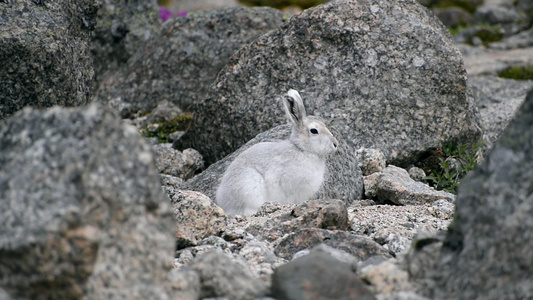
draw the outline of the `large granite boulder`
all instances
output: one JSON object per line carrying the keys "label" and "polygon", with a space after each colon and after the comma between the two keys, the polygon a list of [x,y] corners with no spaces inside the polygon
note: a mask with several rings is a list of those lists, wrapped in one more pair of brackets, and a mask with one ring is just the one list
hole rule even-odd
{"label": "large granite boulder", "polygon": [[159,15],[159,7],[156,0],[105,0],[98,12],[97,19],[97,23],[92,37],[91,48],[91,52],[94,58],[94,65],[96,78],[97,82],[104,80],[115,71],[125,66],[129,58],[134,55],[139,48],[144,46],[145,43],[157,33],[161,25],[161,19]]}
{"label": "large granite boulder", "polygon": [[74,0],[40,1],[25,0],[23,1],[0,1],[0,121],[26,106],[45,107],[50,107],[54,105],[75,106],[87,104],[89,100],[91,85],[94,75],[91,57],[89,51],[90,32],[94,27],[95,18],[98,8],[98,0]]}
{"label": "large granite boulder", "polygon": [[125,126],[116,114],[97,104],[79,108],[54,108],[44,111],[27,108],[0,124],[0,229],[0,287],[16,299],[169,299],[164,284],[172,264],[174,251],[173,229],[175,225],[169,201],[162,193],[151,149],[131,126]]}
{"label": "large granite boulder", "polygon": [[322,117],[338,130],[341,138],[354,149],[363,147],[380,149],[390,162],[401,166],[416,161],[420,154],[428,149],[453,140],[463,144],[473,143],[481,136],[475,108],[467,94],[466,73],[460,54],[442,23],[422,6],[414,1],[347,0],[332,2],[306,10],[293,16],[288,22],[238,51],[219,74],[206,99],[194,106],[195,118],[189,131],[175,147],[198,149],[209,165],[232,152],[259,133],[285,121],[279,106],[279,100],[291,87],[300,91],[309,114]]}
{"label": "large granite boulder", "polygon": [[531,269],[533,262],[533,177],[533,91],[530,91],[525,101],[490,153],[486,157],[484,163],[467,178],[459,188],[456,204],[456,216],[444,242],[440,258],[435,266],[433,277],[437,282],[431,299],[533,299],[533,280]]}
{"label": "large granite boulder", "polygon": [[100,101],[108,103],[119,111],[123,117],[130,117],[138,111],[148,112],[154,109],[157,104],[166,100],[182,108],[186,108],[191,104],[201,100],[205,97],[207,88],[214,80],[217,74],[224,66],[232,54],[265,33],[277,27],[283,22],[284,14],[271,8],[247,8],[240,7],[217,10],[193,12],[184,17],[175,18],[165,22],[158,33],[128,61],[127,66],[102,83],[96,97]]}

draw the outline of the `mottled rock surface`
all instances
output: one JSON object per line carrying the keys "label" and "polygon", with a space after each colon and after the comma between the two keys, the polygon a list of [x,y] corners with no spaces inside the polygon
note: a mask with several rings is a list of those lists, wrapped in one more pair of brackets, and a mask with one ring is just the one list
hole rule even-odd
{"label": "mottled rock surface", "polygon": [[196,150],[188,148],[183,151],[179,151],[171,147],[171,144],[158,144],[153,146],[156,159],[156,166],[159,173],[173,176],[181,178],[185,180],[189,179],[194,176],[194,174],[200,170],[204,165],[202,156]]}
{"label": "mottled rock surface", "polygon": [[253,221],[247,226],[246,231],[258,237],[260,237],[268,241],[273,241],[302,228],[319,228],[331,230],[347,230],[350,226],[346,205],[342,200],[310,200],[298,205],[291,205],[295,208],[289,209],[280,207],[280,212],[275,214],[269,213],[265,213],[257,214]]}
{"label": "mottled rock surface", "polygon": [[220,250],[205,253],[194,260],[190,267],[199,274],[201,285],[200,298],[217,297],[225,297],[228,299],[242,300],[258,298],[266,293],[266,286],[260,281],[252,276],[252,274],[246,268],[230,259]]}
{"label": "mottled rock surface", "polygon": [[381,172],[382,170],[386,168],[386,158],[383,153],[379,150],[375,149],[362,148],[357,150],[356,154],[359,161],[359,165],[362,171],[364,176],[367,176],[377,172]]}
{"label": "mottled rock surface", "polygon": [[176,222],[177,226],[176,241],[178,249],[193,245],[196,245],[197,241],[212,235],[217,235],[222,232],[226,224],[227,217],[221,208],[217,206],[207,197],[199,192],[178,190],[170,197],[172,202]]}
{"label": "mottled rock surface", "polygon": [[390,261],[385,261],[379,264],[369,266],[359,271],[363,280],[371,284],[373,289],[373,292],[377,294],[391,294],[394,292],[404,291],[413,289],[413,288],[409,281],[409,273],[402,269],[396,264]]}
{"label": "mottled rock surface", "polygon": [[533,92],[530,92],[514,118],[491,151],[486,157],[484,163],[464,180],[458,191],[456,214],[455,220],[447,235],[440,257],[434,269],[434,278],[437,284],[431,297],[446,299],[526,299],[533,298],[533,281],[530,267],[533,263],[533,208]]}
{"label": "mottled rock surface", "polygon": [[473,77],[469,79],[469,85],[472,89],[475,101],[480,113],[481,122],[487,142],[491,145],[494,143],[513,117],[525,98],[529,89],[533,88],[533,81],[522,80],[522,81],[500,78],[492,76],[485,76],[481,77]]}
{"label": "mottled rock surface", "polygon": [[2,67],[0,67],[0,121],[26,106],[31,106],[44,108],[56,105],[69,106],[79,106],[89,103],[90,90],[94,74],[89,48],[90,33],[93,28],[98,5],[97,0],[79,0],[35,1],[26,0],[22,1],[0,1],[0,59]]}
{"label": "mottled rock surface", "polygon": [[296,253],[301,250],[311,248],[322,243],[337,249],[345,251],[360,260],[364,260],[374,255],[381,255],[391,257],[389,251],[368,237],[356,235],[346,231],[321,229],[317,228],[303,228],[295,231],[279,241],[279,243],[274,250],[274,253],[281,258],[290,259]]}
{"label": "mottled rock surface", "polygon": [[416,181],[411,178],[406,170],[392,165],[390,165],[381,172],[364,177],[365,183],[365,195],[369,198],[374,198],[381,202],[390,202],[403,205],[429,203],[442,199],[452,202],[455,200],[455,196],[450,193],[433,189],[429,185]]}
{"label": "mottled rock surface", "polygon": [[311,252],[311,253],[296,259],[276,269],[273,276],[272,291],[272,295],[279,299],[288,299],[292,300],[303,299],[375,299],[366,286],[366,284],[353,273],[349,265],[344,263],[325,253]]}
{"label": "mottled rock surface", "polygon": [[172,102],[181,108],[187,108],[190,104],[203,100],[207,89],[233,53],[265,33],[279,26],[283,21],[284,13],[270,8],[248,8],[239,7],[210,11],[197,11],[165,22],[158,33],[128,61],[127,66],[102,83],[96,97],[100,101],[109,103],[124,117],[130,117],[138,111],[148,112],[155,108],[158,103],[166,100]]}
{"label": "mottled rock surface", "polygon": [[443,24],[424,8],[414,1],[389,2],[373,0],[353,1],[335,1],[297,13],[285,24],[238,51],[219,74],[205,101],[198,102],[194,109],[196,115],[189,131],[177,147],[181,149],[191,147],[200,151],[209,165],[232,152],[259,133],[283,122],[283,115],[279,107],[279,99],[290,87],[300,91],[309,114],[322,117],[340,133],[340,138],[356,149],[363,147],[380,149],[390,162],[405,163],[415,160],[421,152],[451,140],[466,144],[472,143],[480,136],[475,109],[467,95],[466,74],[460,54]]}
{"label": "mottled rock surface", "polygon": [[129,58],[133,56],[141,46],[142,48],[146,42],[157,33],[161,25],[157,0],[146,0],[142,1],[136,0],[104,0],[101,7],[98,12],[96,26],[92,37],[91,48],[91,53],[94,59],[94,64],[96,79],[96,83],[105,80],[112,73],[125,66]]}
{"label": "mottled rock surface", "polygon": [[[355,151],[342,136],[339,136],[335,128],[330,128],[339,141],[338,150],[327,158],[326,165],[327,169],[323,185],[314,198],[321,199],[340,199],[348,203],[361,198],[363,193],[363,177]],[[277,126],[271,130],[261,133],[230,155],[210,166],[206,170],[185,183],[184,187],[187,189],[200,191],[215,200],[216,191],[224,173],[234,159],[245,150],[257,143],[267,141],[273,141],[283,139],[288,139],[291,129],[291,125],[287,124]]]}
{"label": "mottled rock surface", "polygon": [[145,299],[165,299],[169,296],[163,287],[171,267],[174,244],[172,237],[173,219],[170,204],[162,193],[150,146],[142,141],[133,127],[124,125],[118,116],[102,106],[94,104],[86,107],[66,109],[57,107],[45,111],[27,108],[1,123],[0,129],[0,241],[0,286],[16,299],[122,299],[126,298]]}

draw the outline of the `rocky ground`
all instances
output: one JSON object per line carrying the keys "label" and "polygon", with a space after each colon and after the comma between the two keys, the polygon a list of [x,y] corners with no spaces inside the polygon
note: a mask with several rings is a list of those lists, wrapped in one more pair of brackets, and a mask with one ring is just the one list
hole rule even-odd
{"label": "rocky ground", "polygon": [[[532,263],[531,185],[533,81],[498,77],[513,66],[526,71],[533,66],[533,31],[531,27],[532,1],[485,0],[454,7],[439,6],[440,1],[423,2],[431,12],[414,2],[340,1],[302,11],[290,1],[279,1],[280,11],[272,8],[248,9],[233,1],[174,1],[167,6],[177,14],[163,23],[158,17],[156,2],[107,1],[103,6],[90,0],[64,1],[66,5],[35,1],[0,1],[0,59],[9,66],[0,70],[0,156],[0,299],[402,299],[533,299],[529,269]],[[266,203],[252,216],[229,217],[215,202],[214,193],[224,171],[236,155],[257,142],[287,137],[288,131],[276,100],[289,88],[299,88],[310,113],[326,119],[341,142],[338,153],[328,161],[329,174],[317,198],[301,204]],[[452,177],[467,164],[480,163],[462,182],[457,195],[430,187],[427,178],[445,160]],[[469,157],[446,153],[446,143],[474,148],[481,139],[484,146]],[[17,17],[22,9],[30,18]],[[433,15],[454,32],[453,36]]]}

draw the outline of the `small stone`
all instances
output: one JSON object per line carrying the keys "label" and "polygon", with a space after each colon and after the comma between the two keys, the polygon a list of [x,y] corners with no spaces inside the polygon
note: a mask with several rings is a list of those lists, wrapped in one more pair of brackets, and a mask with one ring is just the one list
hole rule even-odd
{"label": "small stone", "polygon": [[364,282],[357,277],[352,271],[349,265],[342,262],[323,252],[313,252],[281,266],[275,270],[272,281],[272,296],[279,299],[375,299],[373,295],[368,290]]}
{"label": "small stone", "polygon": [[414,180],[419,182],[423,182],[423,181],[426,176],[425,171],[420,168],[416,167],[412,166],[414,167],[409,168],[408,171],[409,176]]}
{"label": "small stone", "polygon": [[191,263],[190,268],[199,274],[201,284],[200,299],[211,297],[225,297],[229,299],[242,300],[252,299],[266,295],[266,285],[257,279],[243,266],[230,258],[220,250],[215,250],[206,253],[199,256]]}
{"label": "small stone", "polygon": [[384,294],[388,294],[395,292],[409,290],[413,289],[409,281],[409,277],[408,273],[400,268],[394,263],[390,261],[386,261],[376,265],[367,266],[360,271],[362,279],[371,284],[375,293]]}
{"label": "small stone", "polygon": [[381,172],[386,166],[386,159],[384,154],[380,150],[374,149],[362,148],[357,150],[356,154],[358,158],[360,167],[362,171],[364,176],[367,176],[377,172]]}

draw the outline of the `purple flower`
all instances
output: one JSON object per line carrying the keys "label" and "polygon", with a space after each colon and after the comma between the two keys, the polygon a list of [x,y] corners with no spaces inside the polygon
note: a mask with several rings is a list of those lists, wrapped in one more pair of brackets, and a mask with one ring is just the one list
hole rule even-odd
{"label": "purple flower", "polygon": [[177,16],[179,17],[183,17],[187,15],[188,12],[186,11],[182,11],[178,12]]}
{"label": "purple flower", "polygon": [[168,19],[172,18],[173,13],[172,12],[172,11],[167,8],[163,6],[160,6],[159,13],[160,16],[163,22],[167,21]]}

